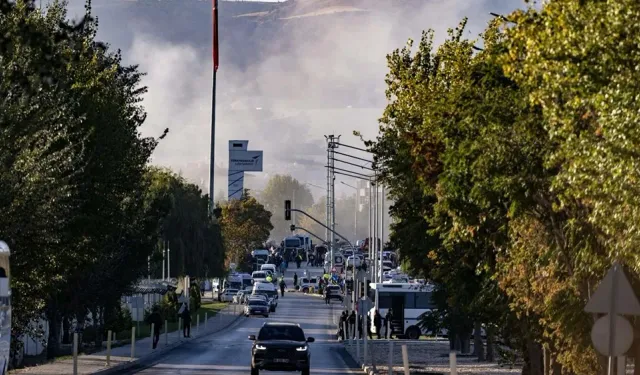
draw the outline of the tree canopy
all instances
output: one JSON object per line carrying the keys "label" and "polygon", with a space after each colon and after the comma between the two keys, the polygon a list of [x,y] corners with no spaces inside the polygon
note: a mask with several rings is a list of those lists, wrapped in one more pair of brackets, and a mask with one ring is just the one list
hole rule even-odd
{"label": "tree canopy", "polygon": [[241,199],[232,199],[221,206],[222,212],[220,221],[225,245],[227,266],[231,263],[239,264],[244,261],[247,254],[256,249],[262,248],[269,238],[270,233],[273,229],[271,222],[272,214],[260,203],[246,191]]}
{"label": "tree canopy", "polygon": [[[224,251],[219,230],[208,217],[206,196],[198,189],[170,172],[148,168],[149,157],[166,132],[156,138],[140,136],[140,128],[147,117],[141,102],[146,89],[141,83],[143,75],[136,66],[125,66],[119,51],[110,51],[107,46],[96,41],[97,22],[91,18],[91,4],[87,4],[87,18],[76,24],[67,22],[64,2],[53,2],[43,13],[27,0],[13,2],[0,0],[0,183],[0,236],[11,248],[12,325],[14,337],[29,335],[46,343],[49,357],[56,355],[63,320],[75,319],[83,325],[88,312],[92,313],[97,342],[102,344],[104,323],[112,312],[120,307],[120,300],[140,278],[147,275],[147,260],[158,253],[158,241],[170,237],[175,272],[201,276],[221,273]],[[45,337],[37,322],[44,317],[50,322],[49,337]],[[12,340],[13,351],[20,350],[20,340]]]}
{"label": "tree canopy", "polygon": [[440,285],[438,304],[449,328],[463,337],[471,328],[471,323],[481,321],[522,353],[528,374],[542,374],[542,350],[549,352],[552,374],[599,374],[606,362],[592,350],[589,333],[594,317],[582,312],[591,292],[615,259],[623,263],[633,280],[639,276],[636,247],[638,233],[634,227],[640,207],[636,193],[638,133],[634,122],[639,112],[635,101],[638,58],[632,34],[640,20],[640,4],[624,0],[609,2],[569,0],[551,0],[540,7],[517,11],[491,22],[481,36],[482,48],[476,47],[478,41],[463,38],[466,21],[449,31],[449,38],[439,47],[433,45],[433,31],[426,31],[415,49],[412,42],[388,55],[387,95],[389,103],[380,122],[380,135],[368,144],[394,203],[391,239],[408,266]]}

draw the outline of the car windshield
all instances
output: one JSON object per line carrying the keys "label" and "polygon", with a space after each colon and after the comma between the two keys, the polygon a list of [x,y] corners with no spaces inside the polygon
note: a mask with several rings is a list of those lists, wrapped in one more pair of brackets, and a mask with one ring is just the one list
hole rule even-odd
{"label": "car windshield", "polygon": [[295,326],[266,326],[261,329],[259,333],[258,340],[282,340],[297,341],[304,342],[305,338],[303,330],[299,327]]}
{"label": "car windshield", "polygon": [[250,302],[249,300],[249,305],[252,306],[266,306],[266,302],[257,300],[251,300]]}
{"label": "car windshield", "polygon": [[264,272],[255,272],[253,275],[254,280],[256,278],[266,278],[266,273]]}

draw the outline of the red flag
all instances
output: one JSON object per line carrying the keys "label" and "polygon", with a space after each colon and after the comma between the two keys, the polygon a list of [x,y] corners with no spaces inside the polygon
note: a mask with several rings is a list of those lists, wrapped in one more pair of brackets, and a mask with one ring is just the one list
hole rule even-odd
{"label": "red flag", "polygon": [[218,0],[212,0],[213,4],[212,12],[213,34],[213,59],[214,71],[217,72],[219,64],[219,57],[218,34],[218,11],[217,6]]}

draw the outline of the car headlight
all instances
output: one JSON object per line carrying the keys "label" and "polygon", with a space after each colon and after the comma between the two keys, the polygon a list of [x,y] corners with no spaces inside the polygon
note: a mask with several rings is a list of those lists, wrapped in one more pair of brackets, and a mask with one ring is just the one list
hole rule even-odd
{"label": "car headlight", "polygon": [[268,349],[264,346],[260,345],[256,345],[256,347],[255,348],[259,350],[265,350]]}
{"label": "car headlight", "polygon": [[296,351],[302,352],[307,351],[307,346],[304,346],[296,348]]}

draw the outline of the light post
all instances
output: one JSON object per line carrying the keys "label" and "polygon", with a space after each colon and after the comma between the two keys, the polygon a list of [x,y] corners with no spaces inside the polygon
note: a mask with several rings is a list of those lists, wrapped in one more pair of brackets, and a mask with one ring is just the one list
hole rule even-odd
{"label": "light post", "polygon": [[358,204],[358,191],[357,187],[355,187],[342,181],[340,181],[340,183],[355,190],[354,197],[354,241],[358,241],[357,232],[357,224]]}

